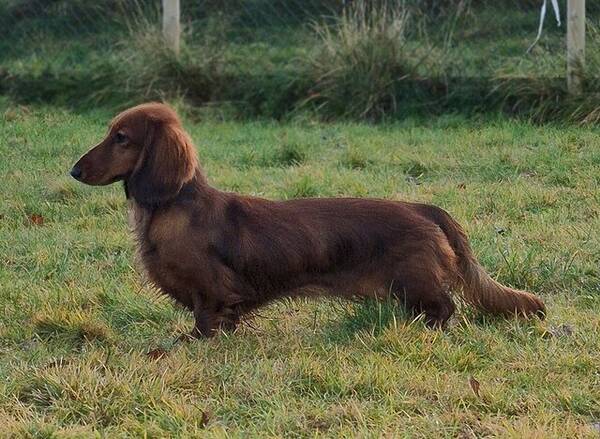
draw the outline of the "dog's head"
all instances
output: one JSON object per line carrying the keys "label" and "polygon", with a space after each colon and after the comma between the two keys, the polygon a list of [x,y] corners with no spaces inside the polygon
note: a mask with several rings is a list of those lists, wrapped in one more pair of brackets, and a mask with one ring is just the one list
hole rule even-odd
{"label": "dog's head", "polygon": [[71,175],[76,179],[88,185],[105,185],[122,180],[126,181],[129,193],[137,201],[144,204],[156,204],[169,199],[177,194],[185,183],[193,179],[197,166],[196,153],[190,138],[183,129],[175,112],[168,105],[157,103],[147,103],[129,109],[116,116],[111,123],[106,137],[78,160],[71,170]]}

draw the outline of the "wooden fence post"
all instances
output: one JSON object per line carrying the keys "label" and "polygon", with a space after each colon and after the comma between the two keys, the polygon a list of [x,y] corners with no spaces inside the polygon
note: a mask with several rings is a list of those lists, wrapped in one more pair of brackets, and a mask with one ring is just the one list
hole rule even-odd
{"label": "wooden fence post", "polygon": [[567,7],[567,83],[569,94],[578,94],[582,92],[582,86],[584,76],[585,56],[585,0],[568,0]]}
{"label": "wooden fence post", "polygon": [[169,48],[171,48],[175,54],[179,54],[180,42],[180,0],[162,0],[163,12],[163,20],[162,25],[164,37]]}

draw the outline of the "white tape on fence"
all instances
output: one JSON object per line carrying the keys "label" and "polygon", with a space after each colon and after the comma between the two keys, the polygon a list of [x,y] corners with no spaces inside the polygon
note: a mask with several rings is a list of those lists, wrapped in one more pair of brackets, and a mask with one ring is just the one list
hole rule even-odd
{"label": "white tape on fence", "polygon": [[[537,36],[532,44],[528,48],[526,53],[529,53],[532,49],[538,42],[542,34],[543,26],[545,18],[547,6],[547,0],[544,0],[541,9],[540,15],[540,19]],[[558,0],[551,0],[552,5],[555,15],[556,20],[559,27],[561,26],[560,14],[559,11]]]}

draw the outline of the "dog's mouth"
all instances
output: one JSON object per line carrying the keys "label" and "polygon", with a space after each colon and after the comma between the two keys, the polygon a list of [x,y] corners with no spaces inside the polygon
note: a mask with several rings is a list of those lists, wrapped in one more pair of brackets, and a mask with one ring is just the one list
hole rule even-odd
{"label": "dog's mouth", "polygon": [[71,169],[70,174],[73,178],[82,183],[93,186],[100,186],[109,185],[118,181],[124,180],[129,176],[126,174],[119,174],[115,176],[108,179],[98,178],[94,175],[87,175],[83,172],[79,166],[76,165]]}
{"label": "dog's mouth", "polygon": [[121,174],[114,177],[107,183],[104,184],[111,184],[119,181],[123,181],[127,179],[129,176],[129,174]]}

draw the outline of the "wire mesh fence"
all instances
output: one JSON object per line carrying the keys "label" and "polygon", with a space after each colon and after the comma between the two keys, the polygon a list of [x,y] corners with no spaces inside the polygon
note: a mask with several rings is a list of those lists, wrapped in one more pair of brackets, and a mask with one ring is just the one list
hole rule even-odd
{"label": "wire mesh fence", "polygon": [[[101,37],[88,39],[84,43],[91,48],[100,48],[111,39],[132,31],[132,27],[139,25],[141,16],[151,23],[160,23],[161,0],[101,0],[93,2],[82,0],[1,0],[0,5],[0,34],[3,38],[1,55],[3,59],[10,56],[21,56],[24,48],[35,51],[35,44],[41,44],[44,39],[66,40],[75,38],[84,40],[88,36]],[[234,37],[245,38],[293,28],[322,16],[339,12],[343,6],[342,1],[304,0],[227,0],[223,1],[207,0],[184,1],[181,5],[182,10],[181,17],[182,23],[188,32],[197,31],[208,23],[219,21],[224,25],[236,30]]]}
{"label": "wire mesh fence", "polygon": [[[306,104],[338,114],[349,112],[351,116],[372,117],[420,105],[481,108],[500,89],[511,108],[545,103],[562,96],[565,67],[565,30],[548,19],[541,42],[527,55],[526,51],[536,34],[541,1],[533,0],[285,0],[181,0],[182,52],[177,58],[166,49],[161,33],[161,1],[155,0],[0,0],[0,91],[24,101],[50,101],[67,104],[82,102],[123,104],[172,94],[182,95],[198,104],[217,103],[233,104],[250,113],[279,116]],[[589,4],[589,77],[597,79],[600,53],[592,44],[600,41],[597,30],[600,7]],[[402,29],[398,32],[399,23],[391,11],[402,11]],[[586,88],[597,92],[591,78]],[[361,18],[356,12],[361,6],[365,12]],[[566,14],[563,1],[560,13]]]}

